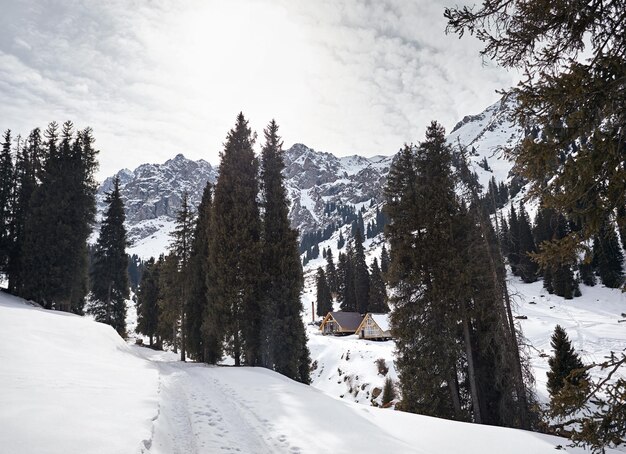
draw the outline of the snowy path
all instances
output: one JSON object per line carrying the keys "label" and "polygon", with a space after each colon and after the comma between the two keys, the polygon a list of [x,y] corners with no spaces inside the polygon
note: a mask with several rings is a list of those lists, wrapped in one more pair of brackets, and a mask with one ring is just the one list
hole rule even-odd
{"label": "snowy path", "polygon": [[[267,370],[256,368],[213,367],[200,364],[177,362],[173,355],[136,347],[136,353],[154,364],[160,374],[158,416],[154,423],[152,440],[144,451],[154,454],[169,453],[204,453],[235,452],[260,454],[281,453],[348,452],[348,446],[356,446],[364,449],[373,446],[394,446],[394,452],[422,452],[414,447],[383,432],[370,421],[355,413],[353,408],[314,389],[294,382]],[[375,438],[367,440],[362,434],[379,432]],[[325,437],[319,437],[320,432],[326,432]],[[345,434],[340,433],[344,429],[348,429]]]}
{"label": "snowy path", "polygon": [[152,359],[159,371],[160,377],[160,401],[159,416],[156,420],[150,453],[186,453],[190,454],[206,452],[232,452],[268,454],[274,452],[300,452],[297,448],[290,449],[284,438],[272,436],[269,422],[257,416],[250,408],[247,402],[219,379],[214,368],[192,363],[184,363]]}
{"label": "snowy path", "polygon": [[[565,444],[565,440],[530,432],[460,423],[387,410],[377,409],[333,398],[312,387],[301,385],[268,370],[257,368],[216,367],[192,363],[181,363],[170,353],[156,352],[143,348],[133,348],[135,354],[149,361],[159,372],[159,411],[154,423],[152,439],[142,451],[147,454],[196,453],[288,454],[323,453],[386,452],[423,454],[463,452],[473,454],[496,453],[518,454],[552,452],[558,444]],[[583,452],[583,449],[569,449],[569,452]]]}

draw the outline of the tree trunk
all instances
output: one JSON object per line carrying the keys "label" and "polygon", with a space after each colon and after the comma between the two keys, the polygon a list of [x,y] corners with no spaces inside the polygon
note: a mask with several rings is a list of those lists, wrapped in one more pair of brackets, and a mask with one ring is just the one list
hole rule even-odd
{"label": "tree trunk", "polygon": [[186,358],[185,343],[185,325],[184,310],[182,310],[181,313],[181,344],[180,348],[181,360],[183,362],[185,362]]}
{"label": "tree trunk", "polygon": [[454,411],[455,419],[462,420],[462,412],[460,399],[457,379],[456,368],[453,368],[450,372],[448,378],[448,386],[450,393]]}
{"label": "tree trunk", "polygon": [[176,323],[173,323],[172,326],[172,332],[173,350],[176,355],[178,353],[177,344],[177,336]]}
{"label": "tree trunk", "polygon": [[235,331],[233,338],[233,354],[234,358],[235,366],[239,366],[241,365],[241,361],[240,357],[241,353],[241,347],[240,343],[239,332]]}
{"label": "tree trunk", "polygon": [[480,407],[479,395],[477,387],[476,376],[473,354],[473,350],[470,333],[468,317],[464,302],[462,302],[463,331],[464,335],[467,359],[468,363],[468,378],[472,400],[472,406],[474,414],[474,422],[482,425],[482,419]]}

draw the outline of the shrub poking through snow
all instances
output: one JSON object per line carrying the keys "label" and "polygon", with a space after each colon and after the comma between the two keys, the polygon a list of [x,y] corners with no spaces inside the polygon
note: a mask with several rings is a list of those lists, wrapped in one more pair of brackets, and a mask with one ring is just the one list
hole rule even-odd
{"label": "shrub poking through snow", "polygon": [[382,407],[386,407],[390,406],[391,402],[396,398],[396,395],[394,383],[390,376],[385,379],[382,395]]}
{"label": "shrub poking through snow", "polygon": [[386,376],[389,370],[389,369],[384,358],[379,358],[375,361],[378,371],[378,373],[383,376]]}

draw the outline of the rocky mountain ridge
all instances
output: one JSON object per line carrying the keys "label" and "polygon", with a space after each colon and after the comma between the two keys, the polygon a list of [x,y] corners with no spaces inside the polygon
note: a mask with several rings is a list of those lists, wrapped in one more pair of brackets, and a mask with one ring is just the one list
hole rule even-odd
{"label": "rocky mountain ridge", "polygon": [[[376,156],[368,158],[356,155],[339,158],[330,153],[317,151],[303,144],[298,143],[285,150],[285,183],[291,203],[290,217],[293,226],[303,234],[314,232],[332,223],[341,223],[339,214],[325,209],[327,204],[348,205],[357,210],[382,201],[382,192],[393,156]],[[122,169],[116,175],[120,178],[122,196],[125,203],[131,253],[146,257],[164,252],[169,242],[169,235],[184,191],[188,192],[192,206],[198,206],[206,181],[215,183],[219,169],[204,160],[193,161],[180,154],[162,164],[143,164],[134,170]],[[522,135],[521,130],[507,117],[511,101],[500,100],[477,115],[467,116],[457,124],[447,139],[454,146],[460,144],[468,148],[468,157],[484,187],[492,176],[498,181],[507,181],[512,165],[504,156],[504,150],[515,145]],[[98,208],[100,215],[105,207],[104,194],[112,188],[113,176],[104,181],[98,192]],[[490,164],[486,170],[482,165],[484,158]]]}

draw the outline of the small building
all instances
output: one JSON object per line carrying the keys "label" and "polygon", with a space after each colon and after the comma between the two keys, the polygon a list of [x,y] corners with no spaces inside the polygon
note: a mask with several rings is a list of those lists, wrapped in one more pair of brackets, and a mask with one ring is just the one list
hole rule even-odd
{"label": "small building", "polygon": [[357,328],[356,332],[360,338],[364,339],[381,340],[387,340],[392,338],[390,329],[389,314],[381,314],[367,313]]}
{"label": "small building", "polygon": [[354,334],[361,323],[363,319],[362,315],[356,312],[346,312],[340,311],[338,312],[329,312],[325,317],[320,325],[320,329],[324,335],[332,334],[333,335],[345,335]]}

